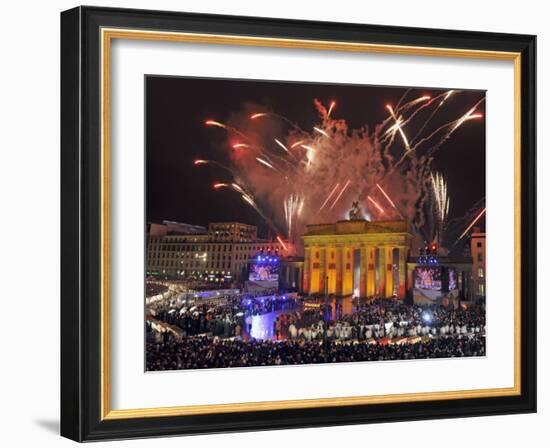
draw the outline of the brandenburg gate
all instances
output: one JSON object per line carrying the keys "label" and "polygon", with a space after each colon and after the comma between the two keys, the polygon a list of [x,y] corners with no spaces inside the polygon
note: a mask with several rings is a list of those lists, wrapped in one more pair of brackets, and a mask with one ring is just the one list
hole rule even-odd
{"label": "brandenburg gate", "polygon": [[304,267],[302,291],[306,293],[332,294],[340,296],[372,297],[370,296],[387,297],[396,296],[401,299],[405,299],[406,283],[406,262],[409,252],[412,236],[406,221],[381,221],[371,222],[364,220],[351,220],[349,221],[339,221],[333,224],[316,224],[307,226],[306,233],[302,236],[304,243]]}

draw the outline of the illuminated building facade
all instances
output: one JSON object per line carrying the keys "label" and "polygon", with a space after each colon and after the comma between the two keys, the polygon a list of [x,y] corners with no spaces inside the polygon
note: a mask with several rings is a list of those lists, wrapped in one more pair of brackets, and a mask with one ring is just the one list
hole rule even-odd
{"label": "illuminated building facade", "polygon": [[480,299],[486,297],[486,273],[485,268],[486,240],[485,233],[481,232],[479,228],[475,227],[470,239],[470,247],[473,264],[473,292],[475,297]]}
{"label": "illuminated building facade", "polygon": [[218,223],[210,223],[208,233],[218,241],[243,242],[254,242],[258,240],[257,235],[257,230],[256,226],[235,222],[220,222]]}
{"label": "illuminated building facade", "polygon": [[351,220],[328,224],[308,225],[306,232],[303,236],[304,246],[304,258],[302,291],[307,294],[333,294],[337,296],[378,297],[397,297],[404,300],[406,292],[406,265],[412,238],[407,221],[384,221],[370,222],[362,220]]}
{"label": "illuminated building facade", "polygon": [[281,272],[279,284],[280,291],[291,292],[300,292],[302,287],[303,269],[304,262],[303,258],[294,256],[295,257],[286,257],[281,260]]}
{"label": "illuminated building facade", "polygon": [[[151,225],[147,238],[147,256],[146,265],[147,275],[176,279],[187,279],[201,281],[216,284],[225,284],[241,282],[246,273],[248,260],[258,253],[279,252],[281,248],[279,242],[271,242],[257,238],[257,230],[255,226],[236,222],[209,223],[208,230],[204,229],[203,233],[196,233],[197,226],[182,225],[176,226],[172,224],[169,231],[163,231],[159,228],[159,224]],[[150,229],[156,230],[153,234]]]}

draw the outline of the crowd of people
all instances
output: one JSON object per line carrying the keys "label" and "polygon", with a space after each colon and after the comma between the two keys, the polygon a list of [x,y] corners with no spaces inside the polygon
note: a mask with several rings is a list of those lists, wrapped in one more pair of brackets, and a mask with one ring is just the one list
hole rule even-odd
{"label": "crowd of people", "polygon": [[485,336],[481,334],[472,335],[446,336],[430,339],[422,343],[392,344],[372,344],[366,341],[308,341],[303,339],[278,341],[270,340],[256,340],[224,339],[208,336],[189,338],[179,341],[173,340],[158,344],[147,344],[146,369],[150,371],[236,367],[331,363],[346,362],[442,358],[477,356],[485,356]]}
{"label": "crowd of people", "polygon": [[168,286],[155,282],[146,282],[146,297],[156,296],[157,295],[162,294],[168,291]]}
{"label": "crowd of people", "polygon": [[[155,307],[148,310],[155,318],[165,323],[179,327],[182,331],[182,337],[190,337],[202,334],[208,334],[225,338],[241,336],[245,327],[245,316],[232,303],[223,301],[215,300],[217,301],[209,301],[195,305],[177,307],[170,303],[158,303]],[[152,329],[150,324],[147,324],[147,335],[149,342],[159,338]]]}
{"label": "crowd of people", "polygon": [[[235,337],[245,337],[249,330],[246,326],[246,319],[250,316],[285,310],[290,310],[296,307],[296,302],[284,296],[275,295],[265,296],[258,294],[240,294],[236,295],[221,295],[215,299],[183,300],[172,298],[161,300],[149,305],[146,310],[148,314],[158,320],[176,326],[182,330],[183,337],[188,337],[207,334],[224,338]],[[151,323],[147,323],[147,335],[149,341],[164,340],[164,335],[156,335],[152,328]]]}
{"label": "crowd of people", "polygon": [[296,308],[297,304],[295,300],[289,298],[285,295],[279,295],[275,294],[267,296],[259,294],[254,295],[247,295],[237,299],[237,303],[240,307],[242,311],[246,316],[259,315],[276,311],[289,310]]}
{"label": "crowd of people", "polygon": [[485,330],[485,309],[481,306],[476,306],[465,308],[451,309],[440,306],[424,307],[406,304],[398,300],[378,299],[367,303],[359,304],[355,312],[343,316],[336,320],[326,319],[326,310],[300,312],[298,311],[279,315],[275,322],[275,335],[277,339],[283,338],[313,340],[326,338],[334,340],[360,340],[423,336],[427,335],[440,336],[459,334],[482,334]]}
{"label": "crowd of people", "polygon": [[[156,319],[181,329],[181,337],[172,334],[159,334],[147,322],[147,370],[160,370],[207,368],[380,360],[480,356],[485,355],[485,309],[481,306],[454,309],[441,306],[417,306],[390,299],[379,299],[355,303],[353,313],[336,316],[323,306],[304,310],[299,300],[278,296],[235,295],[220,297],[214,300],[180,301],[172,299],[158,302],[148,308],[148,313]],[[276,317],[273,322],[273,339],[260,340],[251,339],[250,325],[247,321],[247,317],[275,312]]]}

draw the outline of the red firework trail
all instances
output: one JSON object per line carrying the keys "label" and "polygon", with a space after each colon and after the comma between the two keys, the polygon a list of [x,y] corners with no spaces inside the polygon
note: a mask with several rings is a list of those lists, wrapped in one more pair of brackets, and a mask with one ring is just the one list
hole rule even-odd
{"label": "red firework trail", "polygon": [[250,119],[254,120],[255,119],[269,115],[266,113],[255,113],[250,116]]}
{"label": "red firework trail", "polygon": [[323,204],[321,206],[319,210],[320,211],[323,209],[330,199],[335,192],[339,185],[339,183],[337,183],[334,187],[330,193],[327,197]]}
{"label": "red firework trail", "polygon": [[394,209],[396,209],[396,207],[392,200],[390,198],[387,194],[378,183],[376,185],[379,190],[381,191],[384,196]]}
{"label": "red firework trail", "polygon": [[383,214],[384,214],[384,210],[371,196],[367,196],[367,199]]}
{"label": "red firework trail", "polygon": [[288,251],[288,249],[286,245],[283,241],[280,236],[277,236],[277,240],[281,245],[285,251]]}
{"label": "red firework trail", "polygon": [[327,118],[329,118],[333,109],[334,108],[336,104],[335,101],[332,101],[330,104],[330,106],[327,113]]}
{"label": "red firework trail", "polygon": [[486,211],[486,208],[480,211],[480,212],[474,219],[470,224],[460,236],[457,240],[457,242],[464,237],[467,233],[476,223],[483,215]]}
{"label": "red firework trail", "polygon": [[206,125],[211,126],[215,126],[223,128],[226,128],[226,126],[222,123],[212,120],[206,120],[205,123]]}
{"label": "red firework trail", "polygon": [[330,209],[333,209],[336,204],[340,198],[351,182],[351,181],[349,178],[346,183],[334,201]]}

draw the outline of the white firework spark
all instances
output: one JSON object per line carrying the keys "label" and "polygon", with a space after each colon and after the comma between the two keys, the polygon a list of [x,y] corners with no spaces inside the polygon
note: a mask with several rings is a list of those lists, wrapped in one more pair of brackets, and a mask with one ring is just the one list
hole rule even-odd
{"label": "white firework spark", "polygon": [[287,230],[287,236],[290,241],[293,235],[293,227],[296,221],[300,216],[303,209],[304,203],[304,198],[296,194],[291,194],[285,199],[283,203],[284,213]]}
{"label": "white firework spark", "polygon": [[448,195],[447,187],[447,183],[445,179],[442,174],[436,172],[435,174],[431,172],[431,180],[437,211],[438,232],[440,237],[446,222],[449,210],[450,203],[450,199]]}

